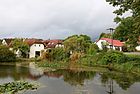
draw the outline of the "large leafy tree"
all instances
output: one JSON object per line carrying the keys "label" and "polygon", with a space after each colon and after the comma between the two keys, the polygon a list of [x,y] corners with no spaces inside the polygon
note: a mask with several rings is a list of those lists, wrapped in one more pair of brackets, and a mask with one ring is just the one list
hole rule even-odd
{"label": "large leafy tree", "polygon": [[16,60],[16,58],[15,54],[11,51],[9,50],[7,46],[0,45],[0,62],[12,62]]}
{"label": "large leafy tree", "polygon": [[104,38],[111,38],[112,37],[110,33],[101,33],[99,39]]}
{"label": "large leafy tree", "polygon": [[[138,37],[140,36],[140,0],[105,0],[115,7],[117,6],[117,7],[120,7],[118,9],[113,12],[118,15],[115,20],[116,22],[122,22],[122,24],[121,25],[124,25],[124,26],[120,26],[117,29],[120,29],[120,27],[121,27],[121,30],[122,30],[122,27],[124,29],[123,32],[125,30],[129,31],[127,33],[126,32],[123,35],[126,33],[126,34],[130,34],[130,36],[129,36],[129,44],[131,44],[130,46],[133,46],[133,48],[137,45]],[[122,20],[118,17],[124,14],[125,12],[127,12],[127,11],[131,11],[132,14],[132,18],[127,18],[125,20],[122,21]],[[121,40],[126,40],[127,39],[127,37],[124,38],[124,39],[121,39]],[[133,28],[133,30],[132,29],[130,29],[131,26],[134,26],[132,27]],[[125,22],[125,25],[124,25],[124,22]],[[128,27],[130,30],[128,30]],[[130,25],[128,25],[129,23]],[[130,30],[132,30],[131,32]],[[127,27],[127,26],[129,26]],[[121,32],[121,33],[123,33]],[[126,24],[127,24],[127,25]],[[125,26],[125,27],[124,27]],[[117,30],[118,31],[118,30]],[[133,45],[132,44],[133,44]]]}
{"label": "large leafy tree", "polygon": [[13,50],[15,51],[20,50],[22,54],[23,57],[26,57],[28,53],[29,49],[28,43],[27,45],[24,41],[23,43],[23,39],[14,39],[12,42]]}
{"label": "large leafy tree", "polygon": [[89,36],[85,35],[74,35],[72,36],[71,36],[66,39],[65,39],[64,43],[65,49],[66,51],[79,52],[84,52],[85,53],[89,47],[91,43],[91,40]]}
{"label": "large leafy tree", "polygon": [[131,40],[132,42],[131,37],[133,34],[134,29],[133,24],[133,17],[126,17],[128,18],[124,18],[121,20],[121,24],[120,22],[119,24],[115,30],[115,31],[113,35],[114,38],[122,41],[127,41]]}
{"label": "large leafy tree", "polygon": [[137,46],[137,43],[139,34],[135,33],[135,29],[133,25],[134,25],[134,22],[133,17],[126,17],[128,18],[123,18],[116,29],[113,35],[114,38],[119,40],[127,42],[126,43],[126,45],[129,51],[134,51],[136,46]]}

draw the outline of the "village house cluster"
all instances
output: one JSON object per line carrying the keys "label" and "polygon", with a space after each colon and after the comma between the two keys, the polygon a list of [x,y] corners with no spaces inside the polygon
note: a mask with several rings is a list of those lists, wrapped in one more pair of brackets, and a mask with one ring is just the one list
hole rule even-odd
{"label": "village house cluster", "polygon": [[[29,47],[28,58],[32,58],[39,57],[42,55],[41,51],[47,51],[49,49],[60,47],[64,47],[63,42],[63,40],[55,39],[57,40],[46,40],[40,39],[30,38],[32,39],[24,38],[26,39],[22,39],[24,43],[25,42]],[[108,38],[102,38],[98,40],[94,43],[99,47],[100,51],[101,49],[102,51],[105,46],[107,49],[111,49],[121,51],[123,51],[124,43],[124,42],[119,41],[121,40],[115,40]],[[0,41],[2,45],[5,45],[9,47],[9,50],[13,50],[12,45],[12,43],[11,42],[15,39],[10,38],[6,38],[4,39],[3,39]],[[14,52],[18,58],[19,56],[20,58],[21,54],[20,50],[18,50]],[[137,46],[136,49],[138,51],[140,51],[140,46]]]}
{"label": "village house cluster", "polygon": [[[40,56],[41,56],[41,51],[45,51],[52,48],[63,47],[65,46],[62,44],[63,40],[56,40],[58,39],[54,40],[47,40],[37,39],[31,38],[33,39],[23,39],[23,43],[24,42],[29,45],[29,50],[28,57],[30,58],[34,58]],[[13,50],[12,46],[12,42],[14,39],[9,38],[5,39],[7,38],[1,40],[2,45],[5,45],[9,47],[9,50]],[[15,53],[17,57],[20,57],[21,55],[21,53],[18,49]]]}

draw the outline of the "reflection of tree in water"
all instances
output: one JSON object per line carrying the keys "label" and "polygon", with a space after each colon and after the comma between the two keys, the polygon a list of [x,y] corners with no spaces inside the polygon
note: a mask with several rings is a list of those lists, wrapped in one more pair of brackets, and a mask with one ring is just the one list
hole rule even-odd
{"label": "reflection of tree in water", "polygon": [[62,74],[65,82],[67,82],[72,85],[76,85],[74,86],[79,85],[83,85],[85,80],[88,79],[86,80],[90,79],[94,78],[94,77],[96,73],[91,71],[81,71],[67,70],[58,70],[52,73],[61,74]]}
{"label": "reflection of tree in water", "polygon": [[0,68],[0,78],[5,78],[10,77],[14,79],[14,80],[18,80],[23,79],[28,77],[29,73],[29,69],[24,67],[18,67],[15,65],[8,65],[10,66],[6,65],[1,65]]}
{"label": "reflection of tree in water", "polygon": [[134,75],[135,74],[123,73],[109,72],[108,73],[104,73],[100,74],[101,76],[101,82],[105,84],[108,82],[109,82],[110,79],[114,80],[123,90],[126,90],[132,85],[136,82],[140,82],[140,76]]}

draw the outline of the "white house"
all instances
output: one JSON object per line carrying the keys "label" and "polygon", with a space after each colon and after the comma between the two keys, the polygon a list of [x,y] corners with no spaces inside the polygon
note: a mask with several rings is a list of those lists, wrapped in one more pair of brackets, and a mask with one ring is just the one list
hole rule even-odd
{"label": "white house", "polygon": [[43,43],[39,42],[34,42],[30,47],[29,58],[41,57],[39,56],[41,56],[41,51],[45,49],[45,47]]}
{"label": "white house", "polygon": [[29,58],[31,58],[40,57],[41,55],[41,51],[45,49],[45,46],[43,42],[41,41],[43,40],[35,39],[27,39],[23,41],[28,44],[30,48],[29,51]]}
{"label": "white house", "polygon": [[122,51],[123,43],[118,40],[108,39],[110,38],[102,38],[100,39],[96,42],[96,43],[100,50],[103,50],[103,46],[105,46],[109,49],[112,49],[112,46],[114,50],[117,50]]}

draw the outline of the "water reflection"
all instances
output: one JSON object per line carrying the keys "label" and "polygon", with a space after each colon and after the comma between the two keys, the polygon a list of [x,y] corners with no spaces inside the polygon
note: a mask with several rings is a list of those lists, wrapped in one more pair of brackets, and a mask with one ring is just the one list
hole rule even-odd
{"label": "water reflection", "polygon": [[105,84],[106,84],[106,82],[110,81],[110,79],[115,81],[123,90],[128,90],[126,89],[130,88],[130,86],[134,84],[136,82],[140,82],[140,76],[132,74],[126,73],[122,73],[110,72],[106,72],[108,73],[103,73],[99,74],[101,75],[101,82]]}
{"label": "water reflection", "polygon": [[[137,75],[132,74],[128,73],[122,73],[109,71],[107,72],[101,72],[87,71],[71,70],[65,69],[67,70],[62,70],[62,69],[54,71],[48,72],[43,72],[35,68],[30,68],[13,65],[14,66],[1,65],[0,68],[0,78],[1,80],[8,79],[9,81],[9,77],[13,79],[14,80],[24,80],[29,79],[32,81],[37,81],[47,85],[47,88],[43,89],[41,89],[41,91],[36,91],[38,92],[34,94],[44,94],[42,92],[48,92],[47,94],[57,94],[58,92],[61,94],[66,94],[63,92],[68,92],[68,94],[93,94],[94,91],[95,93],[96,94],[121,94],[119,93],[126,94],[134,94],[129,92],[135,92],[135,94],[139,94],[140,90],[139,91],[140,86],[140,77]],[[52,90],[56,90],[56,92],[50,93],[49,92],[49,91],[52,92]],[[135,88],[132,87],[135,86]],[[62,89],[66,88],[65,89],[65,90]],[[33,94],[35,93],[31,93]],[[60,86],[62,87],[59,87]],[[65,91],[66,90],[68,91]]]}
{"label": "water reflection", "polygon": [[78,71],[74,70],[76,71],[70,70],[58,70],[56,71],[44,73],[48,76],[52,76],[52,75],[48,75],[50,74],[54,74],[53,75],[53,77],[58,77],[63,76],[64,81],[70,84],[71,85],[75,85],[73,86],[80,85],[84,85],[84,81],[87,80],[93,79],[96,73],[92,71],[87,72],[85,71]]}
{"label": "water reflection", "polygon": [[29,69],[24,67],[18,67],[15,65],[1,65],[0,68],[0,79],[3,79],[9,77],[13,78],[15,80],[20,80],[28,77],[29,75]]}

